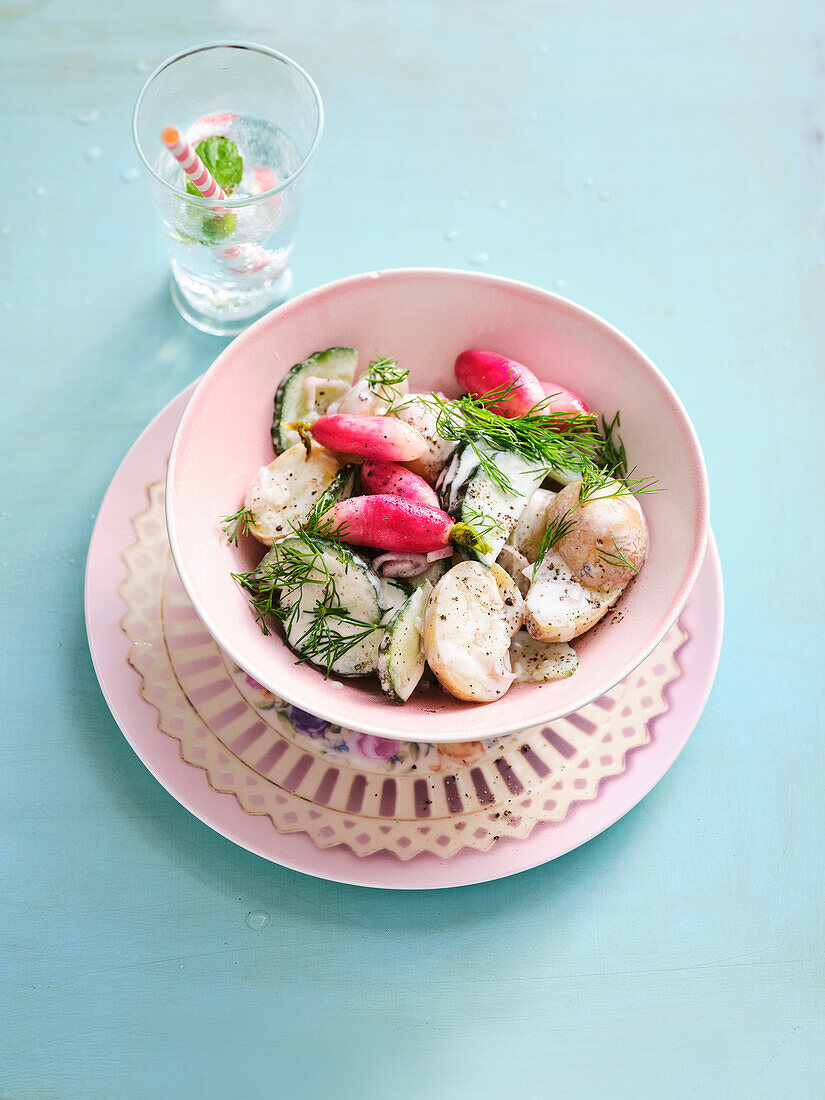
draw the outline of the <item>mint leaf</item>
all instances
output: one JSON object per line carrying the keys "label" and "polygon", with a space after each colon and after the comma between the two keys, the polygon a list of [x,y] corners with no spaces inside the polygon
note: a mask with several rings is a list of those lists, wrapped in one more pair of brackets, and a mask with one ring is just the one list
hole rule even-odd
{"label": "mint leaf", "polygon": [[[208,137],[197,144],[196,152],[208,170],[227,195],[231,195],[241,180],[243,169],[243,163],[241,155],[236,144],[224,136]],[[237,216],[234,211],[212,211],[204,216],[202,224],[203,239],[205,243],[215,244],[232,234],[237,224]],[[191,181],[187,180],[186,188],[188,193],[196,195],[200,194]]]}
{"label": "mint leaf", "polygon": [[[227,195],[231,195],[241,180],[243,169],[243,161],[236,144],[224,136],[213,136],[200,141],[196,147],[196,152],[208,170]],[[191,181],[187,180],[186,188],[188,193],[196,195],[200,194]]]}
{"label": "mint leaf", "polygon": [[235,229],[237,222],[237,214],[232,210],[211,212],[204,217],[202,225],[202,233],[206,242],[214,244],[228,237]]}

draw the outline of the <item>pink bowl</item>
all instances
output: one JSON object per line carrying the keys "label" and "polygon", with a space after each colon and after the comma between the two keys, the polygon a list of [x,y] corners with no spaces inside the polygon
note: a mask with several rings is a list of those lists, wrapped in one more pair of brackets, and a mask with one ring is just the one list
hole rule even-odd
{"label": "pink bowl", "polygon": [[[229,656],[266,688],[303,709],[345,727],[404,740],[445,742],[489,738],[550,721],[571,713],[609,690],[649,654],[678,616],[691,592],[702,562],[708,530],[708,486],[702,453],[689,417],[670,385],[638,347],[606,322],[581,307],[539,288],[484,274],[436,269],[404,269],[354,276],[311,291],[262,318],[222,352],[200,382],[181,419],[171,453],[167,483],[167,521],[172,552],[181,580],[204,625]],[[580,393],[592,408],[609,416],[622,409],[622,433],[630,459],[641,474],[656,476],[667,491],[643,498],[651,539],[645,568],[620,601],[621,619],[609,617],[575,644],[581,663],[574,677],[544,685],[515,685],[501,700],[485,705],[465,704],[440,691],[422,692],[402,707],[386,702],[374,680],[327,680],[311,664],[300,665],[278,636],[264,637],[231,573],[255,568],[262,549],[249,538],[239,549],[229,545],[219,529],[218,517],[236,510],[259,466],[272,460],[270,429],[273,394],[282,374],[313,351],[334,345],[358,348],[361,368],[377,353],[395,356],[411,373],[412,389],[456,392],[451,370],[457,353],[469,347],[487,347],[530,365],[541,378],[556,381]]]}

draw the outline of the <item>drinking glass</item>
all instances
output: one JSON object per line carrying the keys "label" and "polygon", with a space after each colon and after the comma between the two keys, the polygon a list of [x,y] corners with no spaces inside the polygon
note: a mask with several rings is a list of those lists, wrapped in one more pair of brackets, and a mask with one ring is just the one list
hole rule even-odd
{"label": "drinking glass", "polygon": [[[323,109],[319,91],[310,76],[292,60],[277,51],[252,43],[220,42],[193,47],[166,60],[152,73],[141,91],[134,110],[132,128],[144,178],[163,223],[171,265],[171,295],[183,318],[203,331],[223,335],[241,332],[251,321],[286,298],[292,283],[289,264],[299,212],[307,185],[310,165],[323,133]],[[236,144],[244,162],[240,183],[225,200],[209,199],[186,191],[187,175],[160,140],[163,129],[174,125],[193,147],[206,138],[222,135]]]}

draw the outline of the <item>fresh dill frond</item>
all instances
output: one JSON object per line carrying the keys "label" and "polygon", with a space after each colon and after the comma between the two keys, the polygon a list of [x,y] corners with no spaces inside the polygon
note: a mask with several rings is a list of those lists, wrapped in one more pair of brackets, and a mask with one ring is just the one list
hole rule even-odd
{"label": "fresh dill frond", "polygon": [[620,413],[618,409],[609,424],[603,415],[602,420],[602,440],[600,460],[600,464],[604,470],[619,480],[623,480],[628,476],[627,459],[625,446],[621,437],[618,433],[620,426]]}
{"label": "fresh dill frond", "polygon": [[321,538],[340,545],[341,537],[345,532],[345,526],[340,525],[334,526],[332,519],[327,513],[338,502],[328,486],[320,495],[311,508],[303,525],[297,528],[293,525],[296,534],[302,533],[313,539]]}
{"label": "fresh dill frond", "polygon": [[[346,607],[331,604],[326,589],[323,595],[308,614],[309,626],[294,644],[302,653],[296,664],[311,660],[326,667],[326,677],[330,674],[333,665],[354,647],[364,641],[375,631],[384,628],[381,624],[373,624],[353,618]],[[336,623],[356,628],[356,633],[343,634],[331,624]]]}
{"label": "fresh dill frond", "polygon": [[581,507],[597,499],[610,499],[630,495],[635,496],[655,493],[662,491],[655,478],[633,478],[633,470],[621,480],[606,471],[597,468],[581,472],[577,507]]}
{"label": "fresh dill frond", "polygon": [[512,484],[493,458],[497,452],[516,452],[542,470],[561,469],[577,472],[595,467],[600,438],[593,431],[593,417],[588,415],[548,412],[548,402],[541,402],[525,416],[506,419],[487,406],[505,400],[515,387],[512,380],[508,385],[478,398],[466,396],[450,401],[434,393],[420,399],[436,414],[435,432],[443,439],[470,446],[488,477],[504,493],[514,493]]}
{"label": "fresh dill frond", "polygon": [[[324,668],[327,676],[331,673],[333,665],[350,650],[383,626],[365,622],[351,615],[342,601],[335,581],[323,553],[332,553],[347,569],[349,560],[341,544],[320,533],[324,530],[322,521],[311,530],[296,528],[294,537],[276,544],[277,551],[272,560],[249,573],[232,575],[248,594],[250,604],[265,636],[269,634],[268,617],[280,622],[287,633],[292,632],[300,616],[305,616],[309,625],[291,644],[299,651],[298,664],[311,660]],[[321,589],[312,609],[307,611],[303,590],[309,583]]]}
{"label": "fresh dill frond", "polygon": [[471,507],[465,502],[462,511],[462,516],[464,520],[472,529],[476,536],[482,540],[491,534],[499,537],[503,535],[506,537],[507,532],[501,522]]}
{"label": "fresh dill frond", "polygon": [[230,544],[238,546],[239,537],[248,535],[249,529],[255,522],[255,517],[251,511],[243,507],[233,514],[221,517],[221,527]]}
{"label": "fresh dill frond", "polygon": [[407,379],[410,373],[408,369],[400,368],[395,358],[380,357],[370,362],[364,377],[370,391],[376,396],[386,401],[392,406],[403,399],[405,395],[400,388]]}
{"label": "fresh dill frond", "polygon": [[556,545],[563,538],[572,531],[575,526],[576,522],[572,514],[575,509],[565,511],[562,515],[553,518],[547,525],[544,532],[537,557],[533,567],[531,579],[535,579],[536,572],[546,556]]}
{"label": "fresh dill frond", "polygon": [[605,547],[599,547],[597,551],[597,557],[605,564],[616,566],[620,568],[629,569],[638,574],[639,568],[629,561],[625,554],[617,545],[614,540],[614,550],[610,551]]}

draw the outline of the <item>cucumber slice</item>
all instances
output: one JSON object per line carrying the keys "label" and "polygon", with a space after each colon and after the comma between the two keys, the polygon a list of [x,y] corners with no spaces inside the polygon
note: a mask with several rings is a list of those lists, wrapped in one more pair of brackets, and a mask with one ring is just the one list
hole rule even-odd
{"label": "cucumber slice", "polygon": [[332,504],[355,495],[356,486],[359,475],[359,467],[355,464],[349,464],[342,467],[327,489],[327,495]]}
{"label": "cucumber slice", "polygon": [[390,578],[381,578],[381,601],[385,609],[384,622],[390,622],[407,601],[410,595],[410,589],[398,581]]}
{"label": "cucumber slice", "polygon": [[377,666],[381,689],[393,701],[403,703],[411,696],[422,676],[425,666],[421,629],[421,623],[432,587],[428,580],[412,593],[388,625],[379,650]]}
{"label": "cucumber slice", "polygon": [[[315,419],[325,411],[328,405],[352,385],[358,361],[358,352],[349,347],[335,347],[317,352],[292,367],[282,380],[275,393],[273,422],[271,431],[273,446],[277,454],[300,442],[298,433],[286,426],[290,423]],[[320,386],[316,387],[312,401],[307,391],[307,381],[310,377],[328,380],[332,385],[325,393]]]}
{"label": "cucumber slice", "polygon": [[547,472],[547,466],[538,467],[535,462],[515,452],[499,452],[484,450],[486,454],[504,474],[513,488],[513,493],[505,493],[490,479],[473,448],[466,443],[455,455],[442,474],[437,486],[443,508],[457,521],[467,523],[484,535],[491,548],[489,553],[466,552],[489,567],[497,558],[534,491],[540,486]]}
{"label": "cucumber slice", "polygon": [[[312,572],[303,571],[301,583],[286,584],[279,588],[280,606],[284,613],[283,626],[287,644],[302,658],[330,672],[345,676],[363,676],[375,671],[383,632],[379,625],[386,609],[382,601],[381,584],[368,559],[348,547],[314,540],[318,549],[314,552],[304,540],[294,537],[275,544],[259,565],[258,576],[265,579],[268,573],[276,582],[287,570],[291,555],[300,555],[301,561],[309,561]],[[319,609],[327,612],[324,619],[326,634],[318,637]],[[327,646],[330,639],[339,652],[335,657]]]}

